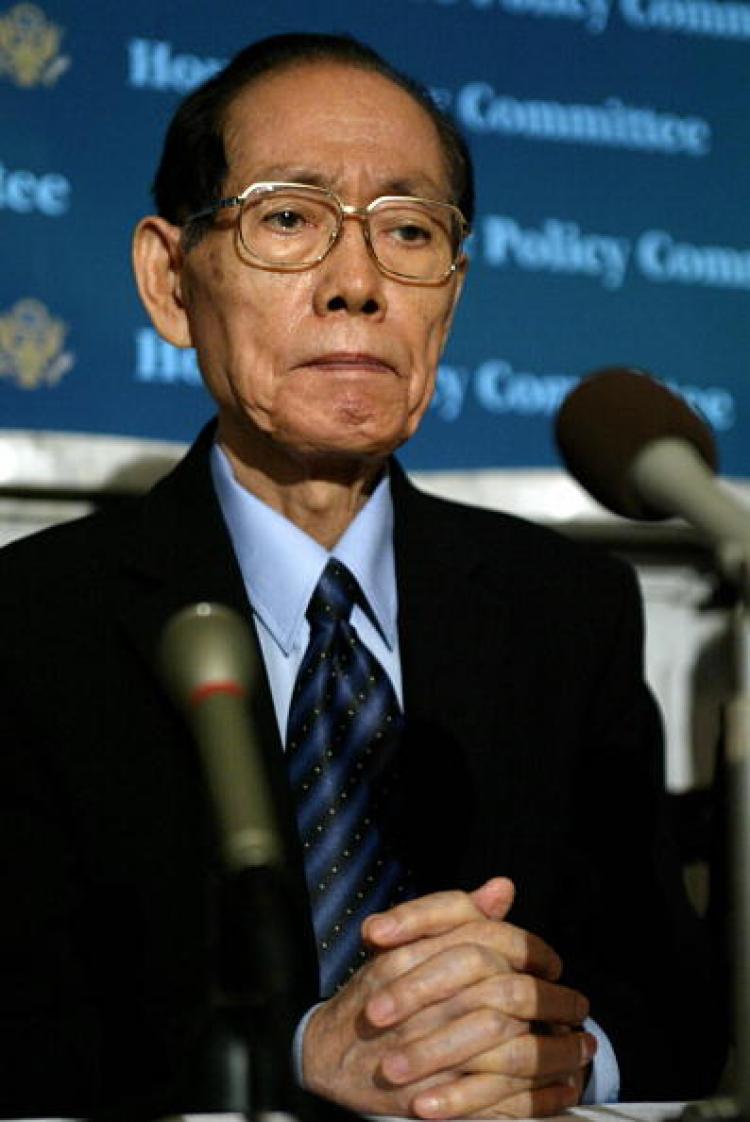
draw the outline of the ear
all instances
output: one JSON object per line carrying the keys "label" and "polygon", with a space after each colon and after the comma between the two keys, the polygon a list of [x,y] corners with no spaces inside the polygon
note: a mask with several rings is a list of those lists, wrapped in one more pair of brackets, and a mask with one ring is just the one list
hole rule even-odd
{"label": "ear", "polygon": [[456,269],[453,278],[454,290],[444,325],[443,337],[441,347],[441,353],[447,343],[456,309],[460,298],[465,281],[469,262],[466,254],[462,254],[457,263]]}
{"label": "ear", "polygon": [[456,285],[451,310],[451,321],[454,314],[460,298],[466,278],[469,264],[469,260],[467,255],[463,252],[457,263],[455,277],[456,275]]}
{"label": "ear", "polygon": [[182,296],[182,270],[184,263],[184,252],[181,245],[181,230],[160,217],[150,216],[140,221],[134,232],[132,250],[133,267],[139,294],[155,328],[164,339],[175,346],[184,348],[192,346],[189,322]]}

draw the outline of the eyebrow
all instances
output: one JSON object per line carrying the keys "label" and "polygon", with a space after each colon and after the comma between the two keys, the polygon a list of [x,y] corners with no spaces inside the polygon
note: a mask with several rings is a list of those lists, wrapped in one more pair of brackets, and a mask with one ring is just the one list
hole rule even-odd
{"label": "eyebrow", "polygon": [[[303,166],[275,165],[263,169],[262,174],[255,177],[259,181],[278,181],[300,183],[323,188],[338,193],[335,183],[327,176],[318,171]],[[384,181],[378,186],[376,197],[387,195],[422,196],[439,200],[445,192],[433,179],[421,173],[413,178],[398,178]]]}

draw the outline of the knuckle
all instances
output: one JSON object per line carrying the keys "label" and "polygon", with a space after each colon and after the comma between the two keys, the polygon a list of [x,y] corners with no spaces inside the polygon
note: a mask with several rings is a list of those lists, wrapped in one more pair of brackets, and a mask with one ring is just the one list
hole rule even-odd
{"label": "knuckle", "polygon": [[539,997],[537,981],[528,975],[514,974],[509,976],[508,986],[510,991],[510,997],[514,1008],[520,1012],[528,1019],[535,1019],[539,1009]]}
{"label": "knuckle", "polygon": [[420,1078],[430,1073],[435,1065],[440,1063],[442,1057],[441,1050],[438,1043],[427,1038],[419,1041],[410,1041],[404,1040],[401,1051],[408,1061],[408,1067],[411,1078]]}
{"label": "knuckle", "polygon": [[537,959],[545,957],[540,952],[539,941],[533,936],[521,929],[516,929],[513,938],[513,950],[516,957],[523,966],[527,967]]}
{"label": "knuckle", "polygon": [[506,1034],[506,1030],[508,1021],[507,1017],[499,1008],[486,1006],[481,1010],[480,1017],[480,1025],[483,1035],[487,1036],[494,1041],[502,1040]]}
{"label": "knuckle", "polygon": [[392,992],[398,1003],[402,1004],[410,1009],[420,1008],[434,999],[435,993],[435,980],[431,971],[414,971],[413,973],[395,983],[392,988]]}
{"label": "knuckle", "polygon": [[535,1116],[535,1110],[537,1110],[534,1092],[530,1091],[525,1091],[514,1097],[513,1102],[513,1116],[517,1118],[530,1118]]}
{"label": "knuckle", "polygon": [[470,935],[472,940],[484,946],[492,947],[496,945],[498,941],[498,937],[501,933],[499,925],[495,922],[484,918],[476,918],[468,922],[465,926],[466,931]]}
{"label": "knuckle", "polygon": [[444,890],[424,899],[432,901],[443,912],[448,912],[452,916],[468,916],[476,914],[476,909],[467,893],[460,890]]}
{"label": "knuckle", "polygon": [[518,976],[513,973],[503,973],[494,976],[487,986],[488,1003],[516,1016],[520,1003],[516,986],[516,980]]}
{"label": "knuckle", "polygon": [[511,1040],[508,1046],[509,1069],[511,1074],[522,1076],[532,1074],[538,1066],[539,1052],[539,1038],[529,1034],[515,1037]]}
{"label": "knuckle", "polygon": [[439,1087],[440,1114],[446,1118],[453,1119],[465,1118],[467,1112],[472,1110],[475,1105],[474,1097],[467,1089],[471,1081],[464,1077],[459,1077],[452,1082],[443,1084]]}
{"label": "knuckle", "polygon": [[395,1113],[398,1117],[407,1118],[411,1115],[412,1099],[413,1095],[408,1088],[402,1088],[396,1091],[388,1086],[389,1104],[389,1109],[395,1109]]}
{"label": "knuckle", "polygon": [[509,1089],[509,1093],[505,1093],[487,1109],[481,1113],[478,1117],[500,1119],[504,1118],[511,1119],[532,1118],[532,1101],[529,1093],[515,1088]]}
{"label": "knuckle", "polygon": [[406,944],[395,948],[382,957],[388,958],[388,967],[391,977],[401,976],[411,970],[417,960],[414,947],[410,944]]}
{"label": "knuckle", "polygon": [[462,944],[458,949],[461,956],[463,965],[466,970],[473,975],[479,975],[486,974],[493,964],[487,948],[480,944],[475,942],[470,942]]}

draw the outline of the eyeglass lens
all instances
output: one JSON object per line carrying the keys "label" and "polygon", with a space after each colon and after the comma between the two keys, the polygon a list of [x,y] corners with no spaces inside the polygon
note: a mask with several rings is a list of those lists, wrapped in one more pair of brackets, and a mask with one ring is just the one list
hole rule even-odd
{"label": "eyeglass lens", "polygon": [[[342,220],[341,212],[334,199],[322,194],[291,188],[250,197],[243,206],[240,221],[240,236],[245,249],[251,257],[262,263],[281,268],[312,264],[321,259],[335,240]],[[452,212],[427,201],[406,199],[395,202],[384,201],[370,210],[367,218],[370,246],[377,259],[386,270],[416,279],[436,279],[445,275],[453,264],[460,235]]]}

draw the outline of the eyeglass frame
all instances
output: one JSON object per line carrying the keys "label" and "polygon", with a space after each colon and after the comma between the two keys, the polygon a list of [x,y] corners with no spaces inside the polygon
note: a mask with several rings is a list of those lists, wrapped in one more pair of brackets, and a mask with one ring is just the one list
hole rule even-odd
{"label": "eyeglass frame", "polygon": [[[378,268],[385,276],[416,285],[438,285],[444,283],[458,268],[462,255],[461,250],[462,244],[470,232],[470,226],[459,207],[452,203],[420,196],[404,195],[390,195],[378,196],[363,208],[343,203],[339,196],[330,189],[316,185],[297,182],[259,181],[250,184],[240,194],[219,200],[185,218],[182,224],[184,228],[197,221],[233,207],[243,207],[255,192],[265,192],[272,194],[277,191],[302,189],[319,195],[334,202],[337,212],[337,223],[323,252],[312,261],[301,263],[272,263],[256,257],[241,238],[241,210],[235,229],[244,250],[256,266],[270,271],[297,272],[316,267],[328,256],[340,238],[345,218],[354,218],[362,223],[363,236],[368,252]],[[382,203],[426,203],[446,210],[457,218],[459,235],[452,264],[438,277],[428,279],[411,276],[388,268],[378,258],[370,237],[370,214],[373,209]]]}

